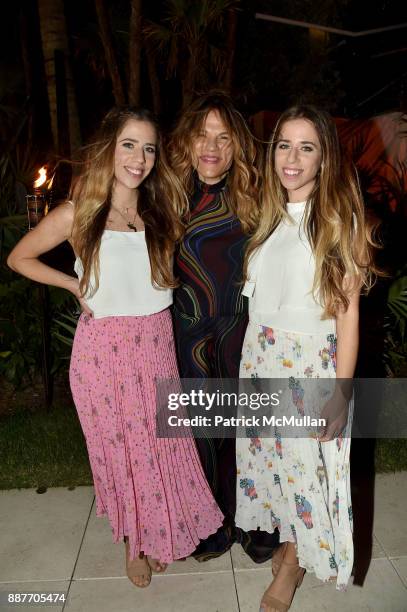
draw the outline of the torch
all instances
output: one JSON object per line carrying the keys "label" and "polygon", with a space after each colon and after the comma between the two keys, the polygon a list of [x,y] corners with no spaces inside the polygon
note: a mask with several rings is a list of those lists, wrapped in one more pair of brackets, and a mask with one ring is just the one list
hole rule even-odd
{"label": "torch", "polygon": [[[38,298],[40,307],[41,317],[42,353],[42,376],[44,396],[44,401],[46,409],[50,409],[52,398],[52,383],[50,373],[50,341],[49,318],[49,296],[48,287],[42,284],[38,284]],[[28,226],[29,231],[36,227],[43,217],[47,214],[51,201],[51,190],[53,178],[47,181],[47,173],[46,168],[44,165],[39,171],[39,176],[33,185],[33,193],[26,195]]]}
{"label": "torch", "polygon": [[34,228],[47,213],[51,203],[51,190],[53,177],[47,181],[47,171],[45,165],[39,169],[39,176],[33,185],[33,193],[26,196],[28,223],[28,229],[30,230]]}

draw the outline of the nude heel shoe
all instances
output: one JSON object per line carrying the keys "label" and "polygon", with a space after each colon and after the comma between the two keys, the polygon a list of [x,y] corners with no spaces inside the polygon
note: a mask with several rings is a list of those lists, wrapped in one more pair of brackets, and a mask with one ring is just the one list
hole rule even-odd
{"label": "nude heel shoe", "polygon": [[148,587],[151,581],[151,568],[144,553],[141,553],[136,559],[130,560],[129,544],[128,539],[125,540],[126,558],[126,572],[129,579],[133,584],[139,588],[144,588]]}
{"label": "nude heel shoe", "polygon": [[272,587],[272,583],[268,588],[263,595],[260,605],[260,612],[264,611],[264,605],[277,610],[280,612],[287,612],[289,609],[293,600],[296,590],[301,586],[305,573],[305,569],[299,566],[298,563],[288,563],[282,560],[280,567],[280,569],[283,565],[293,571],[293,575],[294,589],[289,603],[283,601],[275,597],[268,592]]}
{"label": "nude heel shoe", "polygon": [[285,542],[281,544],[272,558],[272,574],[275,578],[280,568],[280,567],[285,555],[288,543],[289,542]]}

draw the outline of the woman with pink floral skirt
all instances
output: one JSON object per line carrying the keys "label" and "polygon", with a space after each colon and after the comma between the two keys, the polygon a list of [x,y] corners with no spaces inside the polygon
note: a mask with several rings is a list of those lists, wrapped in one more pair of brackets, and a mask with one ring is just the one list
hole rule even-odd
{"label": "woman with pink floral skirt", "polygon": [[[163,379],[178,381],[178,375],[169,307],[172,302],[172,288],[176,286],[172,271],[173,247],[182,234],[180,219],[186,204],[181,186],[167,164],[156,122],[149,112],[141,109],[123,108],[112,110],[105,118],[93,143],[88,147],[79,177],[73,183],[70,201],[60,205],[19,242],[9,257],[8,263],[12,269],[36,281],[65,288],[77,297],[83,309],[77,328],[72,352],[70,372],[71,389],[86,440],[95,486],[97,516],[108,515],[115,541],[125,539],[127,575],[137,587],[145,587],[151,582],[151,570],[163,571],[168,563],[187,556],[222,524],[223,517],[213,498],[201,467],[193,438],[159,438],[156,429],[156,380]],[[69,276],[41,262],[39,256],[65,240],[70,242],[76,254],[75,270],[78,278]]]}

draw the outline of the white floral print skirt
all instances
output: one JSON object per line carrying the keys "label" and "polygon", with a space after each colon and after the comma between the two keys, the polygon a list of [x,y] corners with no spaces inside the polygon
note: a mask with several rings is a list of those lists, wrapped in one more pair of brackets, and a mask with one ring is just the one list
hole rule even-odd
{"label": "white floral print skirt", "polygon": [[[324,581],[336,578],[337,589],[346,588],[353,567],[352,515],[349,465],[350,433],[353,406],[350,405],[347,425],[342,435],[332,441],[321,443],[314,438],[285,438],[278,434],[272,438],[239,438],[236,445],[237,467],[237,498],[236,525],[246,531],[258,529],[272,532],[278,527],[281,542],[290,541],[296,544],[300,565]],[[245,336],[240,367],[240,378],[334,378],[336,366],[336,338],[334,334],[311,335],[282,331],[250,322]]]}

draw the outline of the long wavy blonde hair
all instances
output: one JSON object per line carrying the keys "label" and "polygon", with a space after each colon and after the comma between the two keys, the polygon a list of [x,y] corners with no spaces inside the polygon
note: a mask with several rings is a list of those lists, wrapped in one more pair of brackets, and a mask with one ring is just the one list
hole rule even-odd
{"label": "long wavy blonde hair", "polygon": [[[112,190],[115,178],[114,171],[114,157],[117,138],[129,120],[148,122],[153,126],[157,134],[156,164],[148,176],[138,188],[139,194],[137,205],[138,212],[145,225],[145,233],[151,268],[152,281],[161,288],[178,286],[173,275],[172,257],[175,243],[182,236],[183,228],[180,219],[186,205],[186,195],[180,182],[171,170],[166,158],[159,129],[155,118],[148,110],[131,107],[118,107],[112,109],[105,117],[93,141],[83,149],[83,159],[79,164],[80,174],[73,180],[69,197],[74,202],[75,208],[72,233],[72,242],[75,252],[82,262],[84,271],[80,284],[81,295],[95,292],[99,284],[99,254],[101,239],[111,207]],[[92,272],[96,281],[90,287]]]}
{"label": "long wavy blonde hair", "polygon": [[[192,145],[202,128],[209,112],[217,111],[231,137],[233,149],[233,163],[228,173],[227,188],[220,196],[226,198],[231,208],[240,220],[244,232],[251,233],[257,228],[259,213],[259,193],[260,179],[258,168],[261,163],[261,149],[256,146],[254,139],[242,115],[237,111],[229,97],[222,92],[210,92],[197,98],[182,114],[171,136],[169,143],[169,153],[171,165],[189,196],[192,195],[194,184],[194,168],[192,164]],[[185,208],[183,217],[188,218],[189,209]]]}
{"label": "long wavy blonde hair", "polygon": [[373,261],[373,248],[377,246],[372,236],[373,227],[366,222],[364,205],[355,168],[342,154],[334,121],[326,112],[309,105],[290,107],[280,116],[267,149],[266,164],[262,189],[260,222],[247,247],[244,268],[244,278],[247,278],[249,257],[270,235],[283,220],[291,221],[287,211],[288,193],[281,183],[275,170],[275,150],[284,124],[288,121],[301,118],[311,122],[317,133],[321,149],[321,165],[305,209],[304,227],[315,258],[315,272],[312,293],[317,302],[324,307],[324,317],[335,317],[340,307],[346,311],[349,304],[349,291],[360,286],[366,290],[372,286],[376,271]]}

